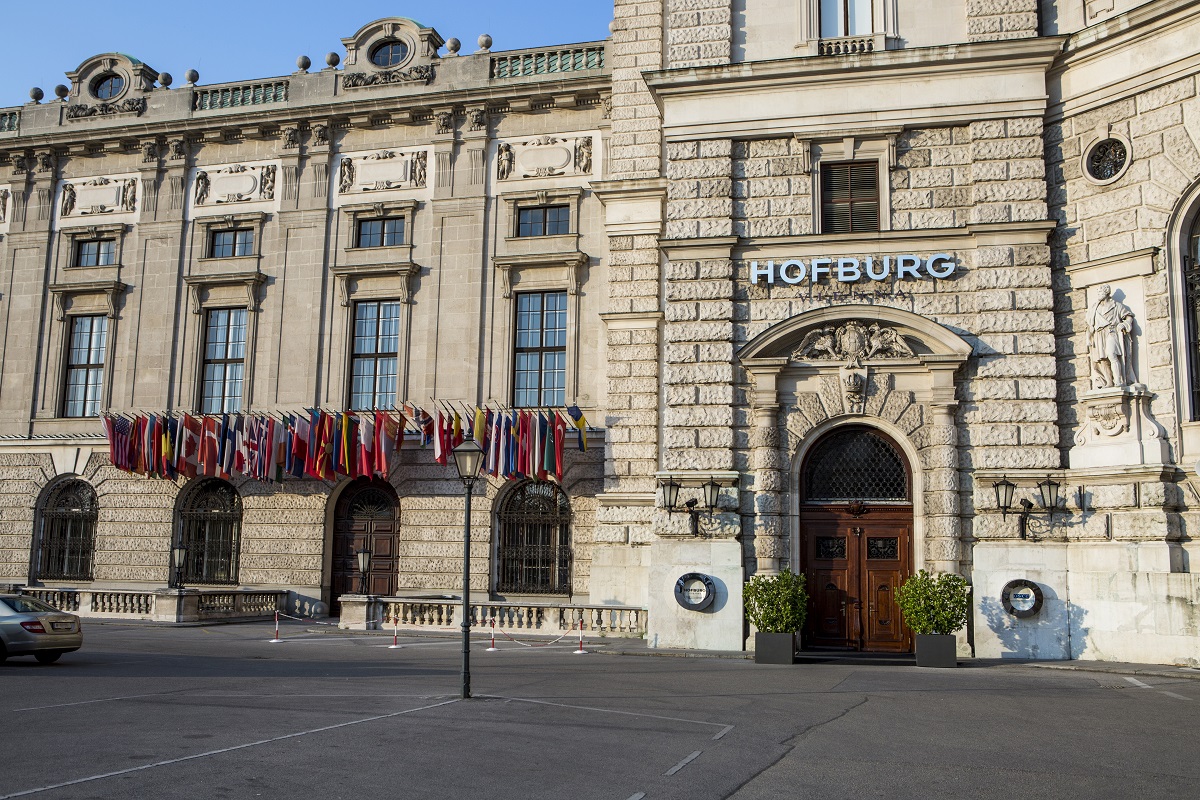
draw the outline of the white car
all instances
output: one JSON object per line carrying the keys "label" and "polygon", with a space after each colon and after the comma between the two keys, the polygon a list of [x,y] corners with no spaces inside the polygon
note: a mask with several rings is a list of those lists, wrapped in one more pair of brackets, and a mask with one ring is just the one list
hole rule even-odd
{"label": "white car", "polygon": [[0,663],[10,656],[33,655],[39,663],[48,664],[55,662],[65,653],[78,650],[82,644],[82,630],[80,618],[73,614],[62,612],[35,598],[21,595],[0,594]]}

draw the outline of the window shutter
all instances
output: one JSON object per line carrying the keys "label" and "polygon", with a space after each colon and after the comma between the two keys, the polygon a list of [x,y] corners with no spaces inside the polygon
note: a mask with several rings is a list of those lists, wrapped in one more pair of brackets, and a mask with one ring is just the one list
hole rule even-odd
{"label": "window shutter", "polygon": [[873,161],[838,163],[823,165],[821,169],[822,233],[849,233],[879,231],[878,163]]}

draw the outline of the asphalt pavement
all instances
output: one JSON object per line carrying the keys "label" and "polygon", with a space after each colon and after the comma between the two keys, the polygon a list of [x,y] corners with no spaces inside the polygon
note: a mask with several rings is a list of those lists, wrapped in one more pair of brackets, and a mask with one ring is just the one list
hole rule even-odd
{"label": "asphalt pavement", "polygon": [[472,699],[460,700],[460,642],[452,637],[402,637],[394,650],[389,636],[321,632],[299,623],[287,625],[278,644],[271,625],[261,623],[187,628],[86,623],[85,648],[48,667],[21,657],[0,665],[0,713],[7,722],[0,758],[0,800],[7,798],[482,798],[595,798],[607,800],[814,798],[1183,798],[1199,796],[1200,769],[1191,732],[1200,704],[1200,672],[1167,666],[1070,664],[1048,665],[966,661],[954,671],[836,659],[785,666],[756,665],[737,654],[676,653],[690,657],[652,657],[639,642],[589,639],[581,656],[574,641],[499,640],[493,653],[482,633],[472,644]]}

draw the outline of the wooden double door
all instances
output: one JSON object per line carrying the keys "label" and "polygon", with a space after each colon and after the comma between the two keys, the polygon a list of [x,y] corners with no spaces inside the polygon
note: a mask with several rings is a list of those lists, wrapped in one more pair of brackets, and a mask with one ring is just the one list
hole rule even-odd
{"label": "wooden double door", "polygon": [[904,624],[896,599],[897,588],[911,575],[913,514],[911,506],[880,507],[872,506],[859,507],[857,517],[845,505],[804,507],[800,516],[803,561],[810,601],[805,640],[806,646],[881,652],[911,652],[913,636]]}
{"label": "wooden double door", "polygon": [[366,578],[366,590],[368,594],[387,596],[396,594],[398,559],[398,500],[391,486],[381,481],[361,480],[346,489],[336,506],[332,544],[331,594],[331,615],[340,616],[339,597],[344,594],[357,594],[361,592],[362,578],[359,569],[357,553],[365,547],[372,554]]}

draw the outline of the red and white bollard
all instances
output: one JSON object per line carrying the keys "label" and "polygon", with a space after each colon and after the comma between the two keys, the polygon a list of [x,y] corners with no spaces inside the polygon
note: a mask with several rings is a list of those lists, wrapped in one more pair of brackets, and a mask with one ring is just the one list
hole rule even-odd
{"label": "red and white bollard", "polygon": [[584,649],[583,642],[583,632],[584,622],[581,617],[579,624],[579,638],[578,649],[572,653],[575,654],[586,654],[589,652]]}
{"label": "red and white bollard", "polygon": [[398,643],[398,623],[399,619],[398,614],[393,619],[394,626],[393,635],[393,644],[387,647],[389,649],[401,649],[401,647]]}
{"label": "red and white bollard", "polygon": [[498,651],[495,642],[495,619],[493,618],[490,620],[491,624],[491,643],[489,647],[484,652],[493,652]]}
{"label": "red and white bollard", "polygon": [[269,643],[280,643],[283,641],[280,637],[279,630],[279,613],[277,610],[275,613],[275,638],[269,641]]}

